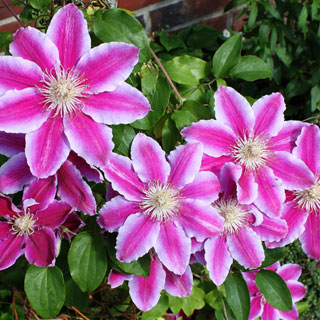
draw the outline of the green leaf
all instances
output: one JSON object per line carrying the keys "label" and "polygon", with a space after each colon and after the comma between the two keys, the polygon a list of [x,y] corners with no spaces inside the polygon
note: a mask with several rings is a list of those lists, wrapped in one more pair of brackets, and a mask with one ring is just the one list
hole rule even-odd
{"label": "green leaf", "polygon": [[168,308],[168,297],[165,295],[161,295],[161,296],[156,306],[154,307],[150,310],[142,314],[141,320],[152,320],[157,319],[163,315],[166,311]]}
{"label": "green leaf", "polygon": [[213,65],[212,69],[214,76],[222,78],[227,75],[231,68],[238,64],[240,60],[242,45],[242,34],[236,34],[231,37],[225,42],[221,45],[214,55],[213,60]]}
{"label": "green leaf", "polygon": [[38,267],[31,265],[28,269],[25,276],[24,287],[25,291],[30,302],[33,308],[41,317],[48,318],[52,318],[56,316],[59,312],[63,305],[65,298],[66,292],[63,277],[61,270],[57,267]]}
{"label": "green leaf", "polygon": [[250,297],[248,288],[246,283],[241,274],[230,273],[227,278],[224,284],[226,291],[226,298],[227,302],[234,314],[237,320],[244,320],[248,319],[249,314],[250,310]]}
{"label": "green leaf", "polygon": [[308,15],[308,10],[306,5],[304,5],[300,13],[298,21],[298,28],[303,32],[304,36],[305,39],[308,29],[307,21]]}
{"label": "green leaf", "polygon": [[124,10],[122,9],[110,9],[105,11],[100,19],[95,19],[93,25],[93,30],[95,35],[104,42],[119,41],[133,44],[140,49],[140,53],[139,57],[141,61],[147,62],[151,57],[150,53],[149,42],[145,31],[141,24],[133,17]]}
{"label": "green leaf", "polygon": [[206,303],[211,307],[216,310],[218,310],[222,311],[223,309],[222,296],[220,292],[216,289],[207,293],[205,297]]}
{"label": "green leaf", "polygon": [[264,1],[263,4],[265,8],[266,11],[270,13],[273,17],[279,20],[281,20],[281,16],[280,14],[274,6],[268,1]]}
{"label": "green leaf", "polygon": [[178,314],[180,311],[182,307],[183,302],[183,298],[178,297],[174,296],[171,295],[167,293],[168,297],[168,300],[169,306],[171,310],[174,314]]}
{"label": "green leaf", "polygon": [[183,298],[182,309],[186,315],[188,317],[192,315],[195,309],[196,310],[201,309],[205,306],[205,302],[204,300],[205,296],[205,292],[201,289],[195,286],[194,286],[191,294],[187,297]]}
{"label": "green leaf", "polygon": [[66,290],[66,298],[64,304],[65,306],[69,307],[74,306],[79,309],[82,310],[86,310],[89,304],[89,297],[88,293],[84,292],[82,292],[76,283],[70,278],[65,282]]}
{"label": "green leaf", "polygon": [[258,12],[258,9],[256,1],[253,1],[251,5],[251,9],[248,22],[248,28],[252,28],[254,25],[255,24]]}
{"label": "green leaf", "polygon": [[311,90],[311,110],[312,112],[316,111],[316,109],[320,110],[320,87],[319,85],[315,85]]}
{"label": "green leaf", "polygon": [[164,123],[163,127],[162,128],[162,146],[166,153],[168,153],[175,148],[176,144],[180,137],[180,135],[179,131],[176,126],[174,121],[170,118],[167,118]]}
{"label": "green leaf", "polygon": [[185,48],[186,47],[184,43],[180,37],[174,34],[169,34],[167,31],[163,30],[160,33],[159,38],[160,42],[167,51],[169,51],[173,49],[181,48]]}
{"label": "green leaf", "polygon": [[270,249],[266,248],[265,251],[265,259],[262,263],[260,267],[261,269],[264,268],[265,268],[271,265],[283,257],[287,254],[288,250],[286,247],[278,247],[280,248]]}
{"label": "green leaf", "polygon": [[181,84],[192,85],[199,85],[199,80],[203,78],[210,73],[209,63],[201,59],[186,55],[182,55],[184,56],[179,56],[172,59],[172,60],[168,61],[163,64],[171,79],[176,82]]}
{"label": "green leaf", "polygon": [[264,297],[269,304],[278,309],[284,311],[288,311],[292,309],[292,297],[290,292],[284,280],[275,272],[271,270],[262,270],[257,273],[256,278],[256,284],[259,290],[264,296]]}
{"label": "green leaf", "polygon": [[286,48],[278,46],[275,48],[275,52],[279,59],[284,63],[286,67],[290,67],[290,65],[292,61],[292,57],[287,53]]}
{"label": "green leaf", "polygon": [[0,51],[4,50],[8,50],[9,46],[13,39],[13,37],[12,33],[6,32],[0,32]]}
{"label": "green leaf", "polygon": [[272,73],[270,67],[261,59],[255,56],[250,55],[241,57],[240,63],[233,67],[230,71],[230,76],[234,78],[238,78],[243,79],[247,81],[254,81],[258,79],[262,79],[270,77]]}
{"label": "green leaf", "polygon": [[90,292],[96,289],[102,281],[106,273],[107,267],[106,249],[104,245],[104,239],[101,235],[97,234],[93,236],[86,232],[84,233],[79,233],[72,241],[68,255],[68,262],[70,273],[72,278],[83,292],[87,291]]}
{"label": "green leaf", "polygon": [[112,126],[113,137],[113,141],[115,145],[115,151],[123,155],[128,156],[129,156],[130,149],[131,143],[134,138],[136,134],[134,129],[131,127],[127,125],[115,125],[117,126]]}
{"label": "green leaf", "polygon": [[50,3],[51,5],[51,0],[30,0],[30,2],[29,2],[31,6],[35,9],[39,10],[49,5]]}

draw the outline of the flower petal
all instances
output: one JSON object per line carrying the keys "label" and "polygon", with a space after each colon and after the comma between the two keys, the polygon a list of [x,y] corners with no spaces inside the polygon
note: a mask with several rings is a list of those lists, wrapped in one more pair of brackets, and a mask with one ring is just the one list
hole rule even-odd
{"label": "flower petal", "polygon": [[310,257],[316,260],[320,260],[320,217],[319,213],[310,213],[307,220],[305,224],[305,230],[300,237],[301,246],[304,252]]}
{"label": "flower petal", "polygon": [[28,164],[27,166],[27,162],[24,151],[20,153],[13,156],[5,163],[1,166],[0,171],[0,192],[7,194],[13,194],[18,192],[22,190],[24,185],[30,183],[34,178],[31,173]]}
{"label": "flower petal", "polygon": [[230,155],[232,150],[231,148],[235,143],[236,137],[232,130],[227,126],[215,120],[201,120],[184,129],[180,132],[188,142],[201,142],[203,146],[204,153],[213,157],[218,157],[224,155]]}
{"label": "flower petal", "polygon": [[37,130],[27,134],[26,137],[26,155],[28,164],[33,175],[41,178],[45,178],[56,173],[56,172],[67,158],[70,151],[70,147],[64,132],[64,130],[61,118],[57,117],[53,118],[50,118]]}
{"label": "flower petal", "polygon": [[218,176],[220,175],[220,172],[222,168],[225,164],[229,162],[233,162],[235,160],[230,156],[223,156],[216,158],[203,154],[202,163],[201,161],[201,166],[200,170],[203,171],[208,171],[212,172]]}
{"label": "flower petal", "polygon": [[144,189],[144,185],[133,170],[131,161],[126,157],[118,155],[113,153],[110,158],[108,164],[103,169],[107,180],[109,180],[112,184],[113,189],[117,191],[125,197],[126,199],[134,201],[139,201],[143,195],[142,190]]}
{"label": "flower petal", "polygon": [[111,270],[108,277],[108,283],[111,287],[112,289],[122,285],[124,281],[133,280],[131,279],[135,276],[133,275],[124,274],[115,270]]}
{"label": "flower petal", "polygon": [[158,237],[159,232],[160,228],[159,222],[151,220],[149,217],[142,214],[134,214],[129,216],[126,220],[124,225],[119,229],[119,233],[117,238],[116,251],[117,249],[116,256],[119,261],[126,262],[130,262],[137,259],[141,257],[149,251],[154,245]]}
{"label": "flower petal", "polygon": [[227,235],[227,240],[228,246],[233,258],[235,259],[242,265],[246,268],[255,268],[259,267],[265,258],[264,251],[260,238],[252,229],[248,228],[240,228],[237,233]]}
{"label": "flower petal", "polygon": [[156,252],[160,260],[166,268],[176,274],[181,275],[185,272],[189,262],[191,250],[191,239],[187,237],[184,231],[176,227],[170,220],[165,223],[160,223],[160,230],[158,238],[154,246]]}
{"label": "flower petal", "polygon": [[306,293],[306,287],[301,283],[295,280],[287,280],[286,283],[291,293],[293,302],[296,302],[304,298],[304,297]]}
{"label": "flower petal", "polygon": [[132,163],[135,171],[143,182],[155,181],[159,182],[164,183],[166,182],[170,172],[170,167],[165,157],[166,157],[165,153],[157,142],[151,138],[142,133],[138,133],[134,139],[132,143],[131,149],[131,153]]}
{"label": "flower petal", "polygon": [[256,182],[255,181],[255,177],[254,172],[250,171],[246,171],[244,170],[241,176],[237,182],[237,186],[238,200],[240,204],[249,204],[254,202],[258,196],[258,186]]}
{"label": "flower petal", "polygon": [[65,133],[70,143],[71,147],[76,153],[87,161],[90,165],[102,166],[106,164],[114,145],[112,141],[112,130],[105,125],[95,122],[88,116],[80,112],[72,119],[64,119]]}
{"label": "flower petal", "polygon": [[151,108],[147,99],[140,91],[126,83],[124,83],[111,92],[106,91],[95,95],[88,95],[82,99],[85,105],[82,111],[92,117],[96,122],[114,125],[119,124],[125,124],[134,122],[136,120],[144,118]]}
{"label": "flower petal", "polygon": [[165,290],[171,295],[179,297],[186,297],[190,295],[192,290],[193,282],[193,277],[192,272],[190,267],[189,265],[183,275],[177,275],[172,272],[168,271],[170,270],[165,269],[166,273]]}
{"label": "flower petal", "polygon": [[59,54],[62,66],[66,69],[71,69],[77,62],[81,56],[91,49],[91,40],[89,34],[86,20],[85,20],[82,12],[74,4],[69,4],[60,9],[53,17],[47,31],[47,37],[55,44],[59,51]]}
{"label": "flower petal", "polygon": [[21,57],[34,62],[41,67],[42,71],[44,72],[52,70],[54,67],[60,64],[59,55],[58,49],[50,39],[43,33],[35,28],[29,27],[24,28],[20,28],[14,35],[14,39],[10,46],[10,52],[13,56],[17,57]]}
{"label": "flower petal", "polygon": [[6,269],[7,268],[13,265],[16,261],[23,253],[23,249],[22,249],[24,241],[24,237],[20,236],[16,236],[11,234],[4,240],[0,241],[0,270]]}
{"label": "flower petal", "polygon": [[252,109],[255,115],[256,120],[254,129],[255,135],[259,135],[274,136],[281,130],[284,123],[284,116],[285,104],[283,96],[279,93],[274,93],[269,95],[264,96],[259,99],[253,104]]}
{"label": "flower petal", "polygon": [[258,318],[262,315],[263,309],[263,304],[262,300],[263,296],[262,295],[258,295],[253,297],[252,297],[250,301],[250,309],[249,320],[254,320]]}
{"label": "flower petal", "polygon": [[166,275],[160,262],[156,260],[151,262],[151,267],[149,276],[146,278],[139,276],[134,276],[132,280],[129,283],[129,293],[134,303],[137,307],[143,311],[147,311],[154,307],[157,303],[160,297],[160,291],[164,288],[165,280]]}
{"label": "flower petal", "polygon": [[11,90],[0,97],[0,130],[11,133],[27,133],[38,129],[47,119],[49,115],[47,112],[44,112],[44,108],[42,104],[43,97],[39,93],[38,89],[34,88],[28,88],[21,90]]}
{"label": "flower petal", "polygon": [[90,215],[94,215],[96,212],[96,202],[91,189],[88,185],[83,179],[79,171],[71,162],[67,160],[63,164],[57,172],[58,186],[58,195],[62,200],[66,202],[70,205],[78,210]]}
{"label": "flower petal", "polygon": [[55,262],[55,258],[57,254],[56,239],[53,231],[48,228],[38,230],[28,236],[26,241],[25,252],[25,256],[29,263],[38,266],[38,267],[53,266]]}
{"label": "flower petal", "polygon": [[192,182],[197,174],[199,173],[202,157],[202,144],[198,143],[189,143],[186,145],[182,145],[178,147],[173,151],[169,154],[168,159],[171,166],[171,172],[168,181],[174,185],[172,186],[181,187]]}
{"label": "flower petal", "polygon": [[295,280],[297,281],[301,275],[302,271],[302,267],[300,265],[291,263],[289,263],[279,267],[277,270],[277,272],[285,281],[290,280]]}
{"label": "flower petal", "polygon": [[229,272],[231,266],[233,262],[233,259],[228,249],[227,243],[225,235],[218,235],[207,240],[204,245],[205,253],[206,266],[209,272],[210,277],[215,284],[215,285],[220,286],[225,280]]}
{"label": "flower petal", "polygon": [[286,320],[295,320],[299,319],[299,313],[296,306],[293,304],[293,309],[287,312],[278,310],[279,315],[281,319]]}
{"label": "flower petal", "polygon": [[0,241],[5,239],[9,237],[12,233],[11,225],[7,222],[3,221],[0,221]]}
{"label": "flower petal", "polygon": [[0,153],[9,157],[21,152],[24,152],[25,148],[25,135],[23,134],[5,133],[7,132],[0,131]]}
{"label": "flower petal", "polygon": [[99,217],[97,218],[97,222],[100,226],[100,227],[105,229],[110,232],[114,232],[118,230],[123,225],[126,220],[128,216],[140,212],[140,208],[136,202],[127,201],[126,199],[121,196],[116,196],[109,201],[108,200],[101,209],[99,213]]}
{"label": "flower petal", "polygon": [[138,61],[139,50],[134,45],[121,42],[111,42],[107,43],[104,43],[90,50],[82,56],[76,66],[75,72],[79,72],[84,75],[85,80],[84,84],[89,84],[84,93],[98,94],[97,93],[105,91],[112,91],[124,83],[124,80],[128,78],[132,71],[134,66]]}
{"label": "flower petal", "polygon": [[7,216],[12,217],[21,212],[12,202],[11,198],[0,194],[0,215],[1,217],[5,217]]}
{"label": "flower petal", "polygon": [[230,87],[226,87],[220,86],[215,95],[215,115],[217,120],[232,128],[232,129],[237,136],[241,137],[245,134],[250,134],[252,130],[254,125],[255,117],[252,109],[248,101],[241,95],[237,91]]}
{"label": "flower petal", "polygon": [[270,305],[271,304],[265,303],[263,312],[261,318],[261,320],[279,320],[280,318],[278,312],[279,311]]}

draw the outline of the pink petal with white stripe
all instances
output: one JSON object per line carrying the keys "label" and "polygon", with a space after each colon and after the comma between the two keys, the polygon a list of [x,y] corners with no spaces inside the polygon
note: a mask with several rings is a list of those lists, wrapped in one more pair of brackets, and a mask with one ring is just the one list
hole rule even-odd
{"label": "pink petal with white stripe", "polygon": [[70,151],[70,147],[67,139],[65,135],[62,120],[59,116],[58,117],[50,118],[37,130],[26,135],[26,155],[28,164],[33,175],[41,178],[45,178],[56,173],[56,172],[67,158]]}
{"label": "pink petal with white stripe", "polygon": [[293,149],[296,145],[295,143],[297,138],[300,134],[303,127],[307,126],[308,124],[300,121],[296,121],[290,120],[292,121],[285,121],[283,126],[282,128],[276,136],[271,138],[269,141],[269,145],[271,145],[273,151],[284,151],[289,152],[291,153]]}
{"label": "pink petal with white stripe", "polygon": [[64,119],[65,133],[69,141],[72,150],[73,150],[80,156],[86,160],[90,165],[102,166],[106,165],[114,145],[112,141],[112,130],[108,127],[106,125],[94,122],[90,117],[80,112],[72,119]]}
{"label": "pink petal with white stripe", "polygon": [[25,148],[25,135],[23,134],[8,133],[1,131],[0,132],[0,153],[9,157],[21,152],[24,152]]}
{"label": "pink petal with white stripe", "polygon": [[0,194],[0,216],[3,217],[12,217],[16,215],[18,213],[20,214],[21,212],[12,202],[11,198],[4,196]]}
{"label": "pink petal with white stripe", "polygon": [[10,46],[10,52],[13,56],[17,57],[21,57],[27,60],[33,61],[39,66],[40,66],[43,72],[50,71],[56,66],[60,64],[59,55],[58,49],[50,39],[43,33],[37,29],[30,27],[20,28],[14,35],[13,41]]}
{"label": "pink petal with white stripe", "polygon": [[235,160],[230,156],[223,156],[216,158],[203,154],[202,163],[201,161],[201,166],[200,170],[203,171],[208,171],[212,172],[218,176],[220,175],[221,168],[227,163],[229,162],[233,162]]}
{"label": "pink petal with white stripe", "polygon": [[88,185],[83,179],[79,171],[71,162],[67,160],[63,164],[57,172],[58,186],[58,195],[61,199],[65,201],[73,207],[80,211],[84,212],[85,214],[92,215],[96,214],[96,202],[91,189]]}
{"label": "pink petal with white stripe", "polygon": [[255,117],[252,109],[248,101],[241,95],[237,91],[230,87],[226,87],[220,86],[214,95],[215,99],[215,114],[218,121],[223,123],[232,128],[232,129],[237,136],[241,137],[245,134],[249,135],[252,131],[255,121]]}
{"label": "pink petal with white stripe", "polygon": [[211,238],[206,241],[204,246],[205,254],[206,266],[209,272],[210,277],[215,284],[219,286],[224,282],[229,272],[231,266],[233,262],[233,259],[228,249],[227,243],[225,235],[220,235]]}
{"label": "pink petal with white stripe", "polygon": [[189,127],[183,129],[181,133],[185,139],[189,142],[201,142],[203,145],[203,149],[206,154],[214,157],[218,157],[224,155],[231,155],[231,146],[235,144],[236,137],[232,130],[227,126],[215,120],[201,120],[198,122],[194,123]]}
{"label": "pink petal with white stripe", "polygon": [[237,182],[237,186],[238,200],[240,204],[249,204],[254,202],[258,196],[258,185],[255,181],[255,175],[253,171],[244,171],[241,176]]}
{"label": "pink petal with white stripe", "polygon": [[85,93],[96,94],[105,91],[112,91],[124,83],[124,80],[128,78],[139,58],[139,49],[134,46],[134,45],[121,42],[111,42],[107,43],[104,43],[90,50],[82,56],[76,66],[75,71],[84,75],[84,83],[89,86],[85,89]]}
{"label": "pink petal with white stripe", "polygon": [[293,309],[287,312],[278,310],[279,315],[281,319],[286,320],[298,320],[299,318],[299,313],[296,306],[293,304]]}
{"label": "pink petal with white stripe", "polygon": [[304,297],[306,293],[306,287],[301,283],[295,280],[287,280],[286,283],[291,293],[293,302],[295,302],[299,301],[304,298]]}
{"label": "pink petal with white stripe", "polygon": [[55,235],[53,231],[48,228],[38,230],[28,236],[26,240],[25,249],[25,256],[29,263],[35,265],[39,267],[53,266],[55,262],[55,258],[57,254],[56,241]]}
{"label": "pink petal with white stripe", "polygon": [[274,175],[271,169],[267,167],[263,167],[257,172],[256,177],[256,182],[258,185],[258,193],[257,198],[254,203],[256,204],[259,209],[270,217],[279,217],[281,208],[285,200],[285,194],[284,189],[279,180]]}
{"label": "pink petal with white stripe", "polygon": [[130,280],[135,276],[133,275],[124,274],[115,270],[111,270],[108,277],[108,283],[112,289],[122,285],[124,282]]}
{"label": "pink petal with white stripe", "polygon": [[242,174],[242,167],[233,163],[226,163],[222,168],[220,174],[220,180],[223,193],[225,198],[227,199],[231,197],[235,197],[237,196],[236,191],[237,183]]}
{"label": "pink petal with white stripe", "polygon": [[274,93],[269,95],[264,96],[259,99],[253,104],[252,109],[255,115],[256,120],[255,121],[254,131],[257,136],[262,134],[268,136],[274,136],[281,130],[284,123],[284,115],[285,105],[283,96],[279,93]]}
{"label": "pink petal with white stripe", "polygon": [[183,275],[177,275],[165,269],[166,273],[165,290],[171,295],[179,297],[186,297],[190,295],[192,290],[193,282],[193,277],[192,272],[190,267],[189,265]]}
{"label": "pink petal with white stripe", "polygon": [[132,280],[129,283],[129,293],[134,303],[137,307],[143,311],[147,311],[154,307],[157,303],[160,297],[160,292],[164,287],[166,274],[160,262],[156,260],[151,262],[151,267],[149,276],[146,278],[139,276],[134,276]]}
{"label": "pink petal with white stripe", "polygon": [[0,171],[0,192],[7,194],[13,194],[18,192],[22,190],[24,185],[30,183],[34,178],[31,173],[25,156],[24,152],[19,153],[13,156],[5,163],[1,166]]}
{"label": "pink petal with white stripe", "polygon": [[203,149],[202,144],[198,143],[189,143],[186,145],[182,145],[178,147],[173,151],[169,154],[168,159],[171,166],[171,171],[168,180],[173,186],[180,187],[192,182],[199,171],[202,159]]}
{"label": "pink petal with white stripe", "polygon": [[317,211],[317,213],[310,213],[307,220],[305,224],[305,230],[300,237],[301,246],[304,252],[310,257],[316,260],[320,260],[320,215]]}
{"label": "pink petal with white stripe", "polygon": [[151,138],[142,133],[138,133],[132,142],[131,151],[132,164],[136,173],[143,182],[153,181],[157,181],[162,183],[166,182],[170,172],[170,167],[166,159],[166,155],[157,142]]}
{"label": "pink petal with white stripe", "polygon": [[82,12],[74,4],[68,4],[59,10],[53,17],[47,31],[47,37],[55,44],[59,51],[59,55],[62,66],[66,69],[71,69],[77,62],[81,56],[91,49],[91,40],[89,34],[86,20],[85,20]]}
{"label": "pink petal with white stripe", "polygon": [[304,161],[304,162],[308,167],[314,174],[314,175],[318,176],[320,172],[320,131],[318,126],[314,125],[309,126],[302,129],[301,134],[296,141],[297,147],[293,150],[293,154],[300,159]]}
{"label": "pink petal with white stripe", "polygon": [[196,176],[193,182],[186,185],[180,190],[180,194],[183,198],[196,199],[206,201],[211,203],[217,200],[219,193],[221,189],[220,183],[216,175],[210,172],[199,172]]}
{"label": "pink petal with white stripe", "polygon": [[157,240],[159,234],[160,228],[159,222],[151,220],[149,217],[142,214],[134,214],[129,216],[126,220],[124,225],[119,229],[119,233],[117,238],[116,249],[116,256],[119,261],[126,262],[130,262],[137,259],[141,257],[149,251],[155,244]]}
{"label": "pink petal with white stripe", "polygon": [[88,95],[82,99],[85,105],[82,111],[92,117],[96,122],[114,125],[119,124],[125,124],[134,122],[136,120],[144,118],[150,110],[150,105],[147,99],[140,91],[126,83],[124,83],[111,92],[106,91],[95,95]]}
{"label": "pink petal with white stripe", "polygon": [[275,152],[272,161],[269,165],[273,170],[274,175],[282,180],[284,187],[289,190],[302,190],[311,186],[314,182],[314,175],[303,161],[297,158],[288,152],[279,151]]}
{"label": "pink petal with white stripe", "polygon": [[211,205],[209,205],[200,200],[191,200],[186,199],[186,200],[181,201],[180,215],[174,218],[174,223],[185,230],[186,234],[190,237],[195,237],[197,241],[202,241],[206,239],[214,236],[218,234],[223,231],[223,224],[224,220]]}
{"label": "pink petal with white stripe", "polygon": [[261,294],[251,298],[250,303],[250,309],[249,320],[254,320],[258,318],[262,315],[263,309],[263,300],[262,302],[263,297]]}
{"label": "pink petal with white stripe", "polygon": [[110,200],[106,202],[104,206],[100,209],[99,216],[97,219],[97,223],[101,226],[100,227],[105,229],[110,232],[114,232],[118,230],[124,223],[129,215],[135,214],[141,211],[137,202],[128,201],[121,196],[117,196]]}
{"label": "pink petal with white stripe", "polygon": [[8,268],[13,265],[16,261],[23,253],[23,249],[22,249],[24,241],[24,237],[20,236],[17,236],[10,234],[9,237],[4,240],[0,241],[0,270],[2,270]]}
{"label": "pink petal with white stripe", "polygon": [[144,185],[137,175],[133,170],[132,163],[127,157],[122,156],[113,153],[110,158],[108,164],[103,169],[106,179],[110,181],[112,185],[113,189],[117,191],[125,197],[126,199],[134,201],[140,201],[143,195],[142,190],[144,189]]}
{"label": "pink petal with white stripe", "polygon": [[34,63],[19,57],[5,56],[0,58],[0,71],[1,75],[0,88],[0,95],[4,94],[6,91],[16,89],[20,90],[38,85],[40,85],[40,82],[43,78],[42,74],[43,74],[39,66]]}
{"label": "pink petal with white stripe", "polygon": [[302,271],[301,265],[289,263],[279,267],[277,270],[277,272],[285,281],[290,280],[295,280],[297,281],[301,275]]}
{"label": "pink petal with white stripe", "polygon": [[5,239],[9,237],[12,233],[12,224],[11,226],[8,222],[4,221],[0,221],[0,241]]}
{"label": "pink petal with white stripe", "polygon": [[185,271],[189,262],[191,250],[191,239],[187,237],[184,231],[178,228],[170,221],[160,224],[160,230],[158,238],[154,246],[156,252],[160,260],[167,269],[177,274],[182,275]]}
{"label": "pink petal with white stripe", "polygon": [[21,90],[13,90],[7,91],[4,95],[0,96],[0,130],[11,133],[27,133],[38,129],[47,119],[49,115],[44,109],[42,104],[43,98],[39,93],[38,89],[34,88],[28,88]]}
{"label": "pink petal with white stripe", "polygon": [[252,229],[248,228],[240,228],[237,233],[232,234],[228,234],[227,239],[228,246],[232,256],[235,259],[242,265],[246,268],[255,268],[259,267],[265,258],[264,251],[260,238]]}
{"label": "pink petal with white stripe", "polygon": [[261,318],[261,320],[278,320],[280,319],[279,315],[278,310],[271,306],[270,304],[266,303],[265,303],[263,312]]}

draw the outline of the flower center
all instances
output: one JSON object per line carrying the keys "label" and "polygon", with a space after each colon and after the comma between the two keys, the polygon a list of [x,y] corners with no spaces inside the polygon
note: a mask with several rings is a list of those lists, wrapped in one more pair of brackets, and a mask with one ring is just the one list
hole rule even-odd
{"label": "flower center", "polygon": [[224,219],[224,231],[227,233],[235,233],[241,228],[245,227],[248,222],[249,212],[246,211],[244,207],[238,204],[237,200],[231,198],[227,200],[220,200],[216,202],[213,206],[217,211]]}
{"label": "flower center", "polygon": [[300,191],[294,191],[293,193],[296,197],[295,196],[295,200],[300,208],[304,209],[309,212],[314,211],[319,211],[320,209],[320,181],[316,179],[316,182],[308,189]]}
{"label": "flower center", "polygon": [[53,115],[54,117],[58,115],[64,117],[71,114],[75,111],[79,109],[83,104],[80,98],[85,96],[81,93],[88,86],[83,84],[85,79],[76,72],[72,70],[67,70],[55,68],[55,69],[48,73],[46,73],[46,78],[42,80],[43,84],[43,87],[39,88],[40,91],[45,98],[44,102],[47,107],[46,111],[56,110]]}
{"label": "flower center", "polygon": [[158,182],[151,182],[147,189],[143,190],[144,195],[140,204],[140,208],[142,209],[144,214],[149,215],[153,219],[157,220],[161,222],[167,222],[170,218],[179,214],[180,203],[180,199],[179,192],[176,188],[171,187],[170,184],[162,184]]}
{"label": "flower center", "polygon": [[37,221],[33,219],[33,215],[28,212],[26,214],[21,216],[18,214],[19,215],[13,217],[13,220],[11,229],[12,229],[14,234],[18,234],[18,236],[21,236],[26,233],[28,235],[32,234],[34,232],[33,228],[33,224]]}
{"label": "flower center", "polygon": [[244,166],[247,169],[251,170],[255,170],[262,166],[266,164],[267,159],[270,155],[270,153],[267,145],[267,141],[258,136],[254,137],[249,137],[239,138],[234,146],[232,146],[232,151],[231,155],[239,164]]}

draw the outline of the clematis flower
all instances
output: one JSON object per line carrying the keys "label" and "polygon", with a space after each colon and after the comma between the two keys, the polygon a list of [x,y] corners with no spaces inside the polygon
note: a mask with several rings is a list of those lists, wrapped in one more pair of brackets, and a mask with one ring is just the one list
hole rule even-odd
{"label": "clematis flower", "polygon": [[221,285],[225,280],[228,274],[234,258],[246,268],[250,269],[259,267],[265,258],[262,242],[271,239],[276,240],[280,240],[287,234],[288,230],[286,222],[278,218],[271,218],[259,211],[254,204],[245,205],[238,202],[236,186],[241,176],[241,168],[233,163],[228,163],[221,169],[220,180],[223,193],[221,197],[213,203],[213,206],[224,219],[224,230],[219,234],[209,239],[204,243],[205,257],[207,267],[211,278],[216,285]]}
{"label": "clematis flower", "polygon": [[161,290],[165,290],[171,295],[179,297],[185,297],[191,294],[193,283],[193,277],[189,265],[183,275],[177,275],[165,268],[155,255],[151,259],[150,272],[149,276],[145,278],[141,276],[124,274],[118,271],[112,270],[111,271],[108,278],[108,284],[113,288],[117,287],[123,284],[124,281],[129,281],[129,293],[134,304],[143,311],[147,311],[154,307],[158,302]]}
{"label": "clematis flower", "polygon": [[7,196],[0,195],[0,215],[7,221],[0,221],[0,270],[6,269],[15,263],[16,260],[24,253],[26,258],[30,264],[34,264],[37,266],[50,266],[54,265],[57,252],[57,247],[56,245],[57,239],[53,230],[59,227],[66,219],[72,209],[69,205],[62,201],[52,200],[51,195],[43,194],[38,197],[37,201],[34,199],[24,199],[22,209],[17,208]]}
{"label": "clematis flower", "polygon": [[304,252],[311,258],[318,260],[320,259],[320,180],[320,129],[315,125],[311,125],[303,128],[301,133],[297,140],[296,146],[293,150],[293,154],[304,162],[308,166],[309,174],[312,178],[312,185],[308,188],[301,190],[287,191],[287,201],[284,205],[281,211],[281,218],[287,222],[289,229],[287,236],[279,242],[266,243],[269,248],[283,246],[290,243],[299,238]]}
{"label": "clematis flower", "polygon": [[265,269],[268,269],[274,271],[280,276],[281,276],[286,283],[290,291],[292,296],[293,306],[292,310],[287,312],[279,310],[270,305],[265,299],[262,293],[260,293],[256,285],[255,278],[256,275],[259,270],[254,272],[248,272],[242,274],[247,283],[249,290],[251,298],[251,305],[249,317],[249,320],[253,320],[261,317],[261,320],[299,320],[299,315],[295,303],[300,300],[305,296],[306,289],[302,283],[298,282],[300,276],[302,271],[300,266],[296,264],[287,264],[280,266],[279,261],[271,266]]}
{"label": "clematis flower", "polygon": [[311,186],[313,182],[312,176],[304,163],[289,153],[294,145],[295,139],[304,125],[298,122],[285,123],[283,113],[285,109],[284,99],[279,92],[260,98],[251,107],[247,100],[232,88],[220,86],[215,95],[215,110],[216,120],[202,120],[182,130],[182,134],[188,142],[202,142],[205,155],[202,170],[210,169],[217,174],[225,163],[232,162],[241,168],[242,172],[241,176],[237,183],[238,197],[239,202],[243,204],[249,204],[253,202],[262,211],[271,217],[279,217],[281,207],[285,199],[285,188],[289,190],[301,190]]}
{"label": "clematis flower", "polygon": [[130,123],[145,116],[151,108],[148,101],[141,92],[124,82],[138,61],[138,49],[131,44],[111,42],[102,44],[92,49],[86,21],[81,11],[73,4],[69,4],[58,11],[53,18],[45,35],[33,27],[21,28],[15,34],[10,49],[11,56],[0,57],[0,130],[10,133],[26,133],[26,158],[32,174],[40,178],[45,178],[54,174],[66,160],[72,149],[90,164],[100,166],[105,165],[113,147],[112,130],[104,124]]}
{"label": "clematis flower", "polygon": [[97,220],[101,227],[110,232],[118,231],[116,256],[119,261],[128,262],[138,259],[153,248],[163,265],[170,271],[180,275],[184,273],[188,265],[191,251],[191,237],[195,237],[198,242],[213,236],[223,229],[223,220],[210,205],[217,197],[220,190],[220,183],[214,174],[209,172],[199,172],[202,155],[202,145],[198,143],[192,143],[179,147],[170,153],[167,160],[164,152],[156,141],[140,133],[133,140],[131,150],[132,161],[125,157],[113,153],[107,166],[103,168],[107,180],[111,182],[113,189],[123,195],[115,197],[104,205]]}

